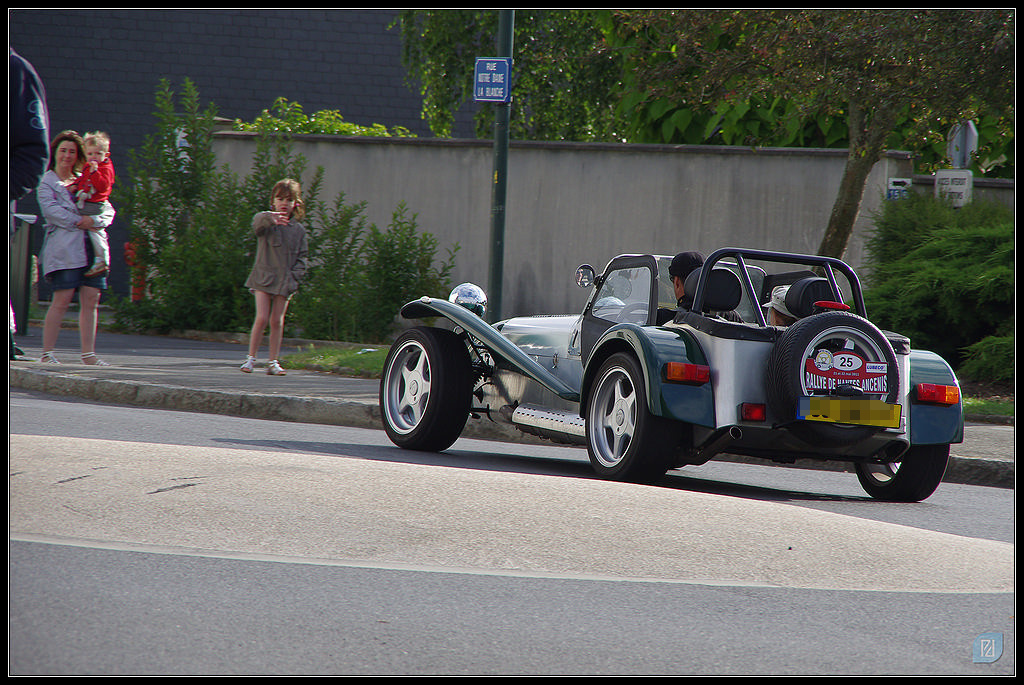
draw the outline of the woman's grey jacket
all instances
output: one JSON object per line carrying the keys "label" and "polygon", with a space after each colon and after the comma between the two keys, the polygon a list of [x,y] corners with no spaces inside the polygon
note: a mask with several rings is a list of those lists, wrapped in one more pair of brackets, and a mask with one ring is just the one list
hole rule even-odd
{"label": "woman's grey jacket", "polygon": [[[68,189],[53,170],[48,170],[43,176],[37,190],[38,205],[43,216],[45,235],[41,259],[43,276],[58,270],[84,267],[88,265],[86,246],[88,238],[85,232],[76,225],[82,217]],[[116,213],[112,205],[107,202],[101,214],[90,217],[97,228],[106,228],[110,226]]]}

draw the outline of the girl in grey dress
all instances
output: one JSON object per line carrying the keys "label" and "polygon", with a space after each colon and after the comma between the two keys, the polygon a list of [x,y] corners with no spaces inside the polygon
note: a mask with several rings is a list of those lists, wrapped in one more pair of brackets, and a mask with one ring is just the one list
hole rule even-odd
{"label": "girl in grey dress", "polygon": [[283,333],[283,325],[288,303],[306,272],[308,247],[305,228],[298,220],[305,216],[300,184],[292,179],[283,179],[275,184],[271,192],[271,210],[257,213],[253,219],[253,229],[257,239],[257,251],[252,269],[245,284],[255,296],[255,317],[249,340],[249,353],[240,370],[246,373],[252,372],[265,329],[269,323],[269,359],[266,370],[269,375],[286,375],[278,361]]}

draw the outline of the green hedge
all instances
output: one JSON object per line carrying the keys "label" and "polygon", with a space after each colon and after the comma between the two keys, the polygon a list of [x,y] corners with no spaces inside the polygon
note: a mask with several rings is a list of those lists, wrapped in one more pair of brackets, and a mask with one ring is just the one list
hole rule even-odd
{"label": "green hedge", "polygon": [[[211,138],[217,112],[212,105],[203,110],[196,89],[186,80],[180,97],[162,80],[156,98],[157,130],[129,160],[130,181],[113,200],[121,213],[129,217],[131,238],[147,285],[142,301],[113,300],[116,322],[127,329],[146,330],[248,331],[253,323],[253,296],[243,287],[257,247],[251,224],[254,213],[268,209],[272,184],[285,177],[299,179],[303,187],[309,248],[309,271],[289,307],[286,334],[313,338],[368,343],[384,342],[393,330],[399,307],[420,295],[447,296],[457,244],[442,262],[436,258],[438,246],[432,234],[419,232],[415,217],[402,203],[394,210],[390,224],[382,230],[366,222],[365,203],[349,203],[342,193],[330,204],[320,197],[324,170],[307,171],[305,159],[292,153],[289,133],[281,133],[276,119],[259,118],[254,129],[258,134],[250,176],[240,179],[228,168],[215,169]],[[290,120],[302,113],[291,108]]]}
{"label": "green hedge", "polygon": [[932,350],[942,356],[965,377],[981,381],[1012,381],[1014,365],[1013,340],[1015,306],[1014,277],[1014,218],[1012,209],[999,203],[978,201],[958,209],[945,201],[922,194],[912,194],[906,199],[886,201],[875,218],[875,232],[867,242],[868,270],[865,298],[872,319],[883,327],[910,336],[913,347]]}

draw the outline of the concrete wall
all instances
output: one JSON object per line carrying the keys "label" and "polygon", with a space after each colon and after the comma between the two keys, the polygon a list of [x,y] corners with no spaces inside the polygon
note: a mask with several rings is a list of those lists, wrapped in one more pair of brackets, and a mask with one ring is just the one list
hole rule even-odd
{"label": "concrete wall", "polygon": [[[572,312],[580,308],[586,294],[572,282],[576,267],[587,262],[600,269],[616,254],[649,252],[666,254],[695,249],[708,253],[721,246],[737,246],[816,253],[827,222],[845,164],[845,150],[761,150],[705,146],[662,146],[514,143],[509,150],[502,315]],[[437,236],[442,251],[459,244],[453,283],[472,281],[487,289],[489,281],[493,145],[486,141],[389,140],[301,136],[293,147],[309,161],[309,168],[324,167],[325,183],[321,198],[331,202],[342,191],[348,202],[367,202],[367,220],[383,229],[402,201],[417,218],[419,229]],[[890,153],[875,166],[866,189],[863,206],[845,259],[856,268],[862,264],[864,236],[871,228],[870,216],[883,200],[889,177],[911,177],[911,161],[905,153]],[[217,160],[244,177],[249,171],[253,149],[251,136],[230,132],[216,135]]]}

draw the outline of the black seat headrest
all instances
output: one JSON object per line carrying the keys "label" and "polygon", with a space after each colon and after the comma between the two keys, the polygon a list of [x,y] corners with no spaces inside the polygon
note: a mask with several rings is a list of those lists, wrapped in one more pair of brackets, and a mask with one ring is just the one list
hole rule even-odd
{"label": "black seat headrest", "polygon": [[[741,283],[737,275],[731,270],[724,268],[712,268],[708,276],[704,291],[702,307],[704,311],[732,311],[739,306],[743,292]],[[692,271],[684,281],[684,288],[687,295],[692,298],[695,293],[702,268]]]}
{"label": "black seat headrest", "polygon": [[814,303],[820,301],[835,301],[835,296],[828,280],[821,277],[814,277],[799,280],[793,283],[786,294],[785,301],[786,307],[799,318],[810,316],[814,311]]}

